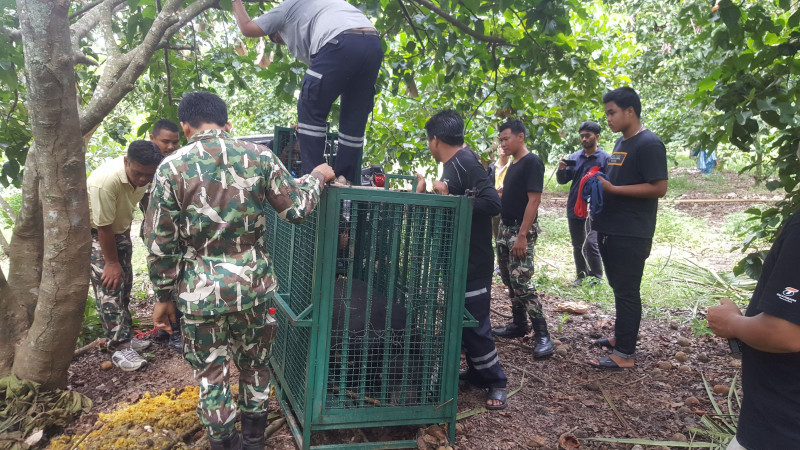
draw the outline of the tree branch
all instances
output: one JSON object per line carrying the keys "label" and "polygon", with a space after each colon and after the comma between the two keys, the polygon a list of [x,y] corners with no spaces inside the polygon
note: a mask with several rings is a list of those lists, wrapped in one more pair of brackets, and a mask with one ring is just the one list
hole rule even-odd
{"label": "tree branch", "polygon": [[[89,102],[81,112],[81,133],[85,135],[106,117],[126,94],[133,90],[136,82],[153,57],[155,52],[164,45],[169,46],[168,41],[179,29],[205,10],[215,6],[219,0],[198,0],[181,9],[183,2],[179,0],[168,0],[165,4],[163,10],[156,17],[150,29],[140,44],[127,53],[108,58],[96,90]],[[83,18],[91,15],[96,11],[92,11]],[[115,2],[121,0],[105,0]]]}
{"label": "tree branch", "polygon": [[21,32],[18,30],[10,29],[3,26],[0,26],[0,34],[4,34],[8,36],[12,40],[16,41],[21,39]]}
{"label": "tree branch", "polygon": [[105,43],[105,47],[109,58],[114,58],[120,55],[120,51],[117,45],[113,29],[112,16],[112,6],[106,3],[99,8],[100,15],[99,20],[100,27],[103,37]]}
{"label": "tree branch", "polygon": [[16,216],[16,215],[11,207],[4,198],[0,197],[0,206],[4,210],[11,220],[12,222],[16,222],[17,217]]}
{"label": "tree branch", "polygon": [[444,10],[427,0],[410,0],[421,5],[438,15],[457,28],[477,40],[483,42],[506,46],[511,46],[512,44],[501,38],[496,36],[485,35],[476,31],[460,21]]}
{"label": "tree branch", "polygon": [[426,51],[424,42],[418,33],[417,28],[413,22],[412,18],[411,18],[405,5],[402,0],[397,0],[401,8],[403,15],[408,23],[411,27],[414,34],[422,47],[423,53],[423,58]]}
{"label": "tree branch", "polygon": [[71,20],[81,16],[100,4],[105,2],[107,0],[95,0],[83,6],[68,16],[68,19]]}
{"label": "tree branch", "polygon": [[[9,254],[9,245],[4,235],[0,229],[0,251],[1,251],[7,255]],[[0,272],[0,277],[2,277],[2,272]],[[3,281],[1,280],[0,280],[1,283]]]}

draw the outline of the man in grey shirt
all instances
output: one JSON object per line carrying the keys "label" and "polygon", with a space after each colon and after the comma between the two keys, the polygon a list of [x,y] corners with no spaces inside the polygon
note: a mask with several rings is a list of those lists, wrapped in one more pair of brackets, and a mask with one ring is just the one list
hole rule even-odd
{"label": "man in grey shirt", "polygon": [[370,20],[359,10],[343,0],[287,0],[252,21],[240,0],[233,0],[233,11],[240,29],[245,36],[252,37],[268,36],[274,43],[287,45],[291,53],[299,60],[310,65],[304,76],[298,107],[298,137],[304,174],[325,161],[324,156],[327,117],[334,101],[341,96],[341,107],[339,127],[339,144],[334,169],[337,176],[342,175],[352,183],[357,183],[360,177],[359,161],[363,148],[366,123],[374,105],[375,84],[383,57],[382,41]]}

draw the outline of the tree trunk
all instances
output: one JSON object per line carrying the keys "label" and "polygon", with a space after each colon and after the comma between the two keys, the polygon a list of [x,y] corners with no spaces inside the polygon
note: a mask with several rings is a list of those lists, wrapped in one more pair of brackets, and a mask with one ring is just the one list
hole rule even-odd
{"label": "tree trunk", "polygon": [[[17,5],[23,44],[28,92],[28,107],[35,146],[27,161],[23,189],[24,204],[12,239],[9,278],[12,308],[8,309],[16,326],[14,340],[18,342],[14,356],[12,372],[19,377],[39,382],[46,387],[63,387],[83,318],[83,312],[88,290],[90,251],[89,215],[85,173],[85,151],[81,134],[76,95],[68,15],[69,0],[18,0]],[[6,348],[0,347],[0,353],[7,358]]]}

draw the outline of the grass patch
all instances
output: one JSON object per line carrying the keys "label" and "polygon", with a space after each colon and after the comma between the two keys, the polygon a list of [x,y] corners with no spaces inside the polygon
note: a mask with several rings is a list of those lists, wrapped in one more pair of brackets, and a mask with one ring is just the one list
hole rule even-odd
{"label": "grass patch", "polygon": [[[717,303],[715,291],[708,287],[688,283],[683,279],[681,270],[687,260],[701,261],[706,257],[726,258],[733,243],[737,241],[736,232],[737,224],[745,219],[739,214],[729,219],[731,224],[719,230],[709,230],[705,221],[664,205],[659,209],[652,253],[646,263],[641,289],[645,317],[669,319],[676,309],[694,310],[698,307],[706,307]],[[543,232],[536,244],[535,281],[537,289],[547,294],[571,300],[596,302],[605,310],[612,310],[614,306],[613,290],[605,282],[592,286],[568,287],[567,283],[573,280],[576,276],[567,221],[563,211],[549,211],[539,219]],[[736,261],[730,258],[730,266]],[[683,317],[688,321],[692,317]]]}

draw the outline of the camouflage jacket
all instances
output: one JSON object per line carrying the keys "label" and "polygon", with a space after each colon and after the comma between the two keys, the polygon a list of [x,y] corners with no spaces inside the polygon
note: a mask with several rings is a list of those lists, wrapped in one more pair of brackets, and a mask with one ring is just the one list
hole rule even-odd
{"label": "camouflage jacket", "polygon": [[317,172],[294,180],[275,155],[266,147],[234,139],[223,130],[207,130],[195,134],[186,145],[163,160],[157,171],[144,223],[144,240],[149,253],[148,260],[149,272],[158,301],[169,301],[174,297],[180,310],[189,315],[208,316],[246,310],[269,299],[277,287],[277,281],[264,241],[265,226],[264,209],[272,206],[283,220],[295,223],[302,222],[315,208],[325,181]]}

